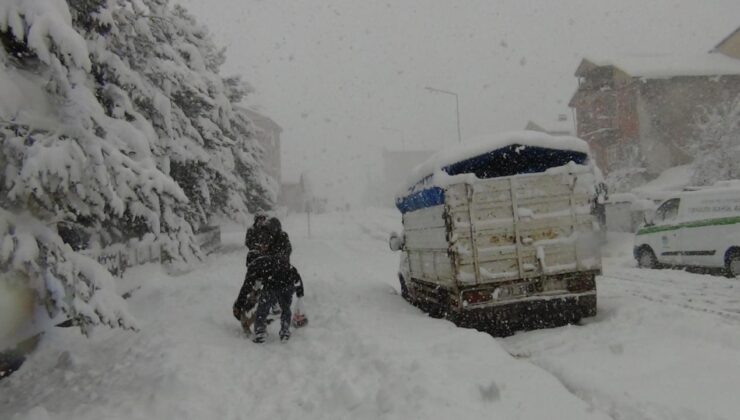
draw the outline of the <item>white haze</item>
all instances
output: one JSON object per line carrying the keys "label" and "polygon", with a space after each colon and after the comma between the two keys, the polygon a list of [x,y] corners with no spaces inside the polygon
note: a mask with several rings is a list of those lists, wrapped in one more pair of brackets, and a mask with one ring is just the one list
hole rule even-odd
{"label": "white haze", "polygon": [[591,52],[603,56],[631,53],[692,53],[706,52],[739,25],[740,3],[735,0],[697,1],[685,0],[638,0],[484,1],[403,1],[329,0],[317,2],[290,0],[178,0],[209,27],[218,43],[228,48],[225,74],[240,73],[257,89],[246,104],[274,118],[283,128],[283,181],[294,181],[306,171],[330,202],[359,204],[368,179],[381,177],[381,149],[401,149],[401,133],[381,127],[403,130],[407,149],[437,149],[457,142],[454,97],[425,91],[425,85],[454,91],[460,94],[462,137],[469,137],[521,128],[531,119],[544,125],[555,121],[558,114],[572,115],[567,103],[577,84],[573,74],[582,56]]}

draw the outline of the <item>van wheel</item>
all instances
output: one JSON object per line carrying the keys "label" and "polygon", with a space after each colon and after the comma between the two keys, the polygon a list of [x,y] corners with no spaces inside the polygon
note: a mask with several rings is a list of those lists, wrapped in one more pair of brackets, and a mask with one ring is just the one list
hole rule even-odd
{"label": "van wheel", "polygon": [[726,273],[728,277],[732,278],[736,278],[740,277],[740,250],[734,250],[729,253],[726,259]]}
{"label": "van wheel", "polygon": [[647,268],[652,269],[658,267],[657,259],[653,251],[649,248],[645,247],[640,250],[638,256],[638,266],[641,268]]}

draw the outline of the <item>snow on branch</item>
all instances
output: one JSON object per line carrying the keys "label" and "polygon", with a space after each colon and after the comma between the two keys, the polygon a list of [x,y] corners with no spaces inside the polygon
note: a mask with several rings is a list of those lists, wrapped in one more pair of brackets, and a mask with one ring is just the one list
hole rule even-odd
{"label": "snow on branch", "polygon": [[0,208],[0,273],[17,273],[11,278],[22,279],[26,284],[18,285],[32,290],[36,306],[42,307],[48,317],[39,317],[34,324],[27,326],[29,333],[37,333],[51,326],[43,323],[55,323],[70,320],[86,334],[90,333],[95,325],[103,324],[112,327],[136,329],[136,323],[126,309],[125,301],[116,294],[114,281],[110,273],[95,261],[72,250],[68,245],[64,244],[56,233],[28,214],[16,215]]}
{"label": "snow on branch", "polygon": [[711,185],[718,181],[740,179],[740,94],[732,100],[715,107],[702,109],[696,122],[697,138],[691,144],[691,153],[695,158],[693,164],[693,171],[692,184],[697,185]]}
{"label": "snow on branch", "polygon": [[11,33],[18,41],[25,40],[29,48],[35,52],[40,60],[47,64],[52,64],[54,55],[65,57],[67,65],[73,65],[90,71],[91,65],[85,40],[72,26],[72,20],[67,3],[63,0],[37,0],[33,1],[21,0],[3,0],[0,4],[0,30]]}

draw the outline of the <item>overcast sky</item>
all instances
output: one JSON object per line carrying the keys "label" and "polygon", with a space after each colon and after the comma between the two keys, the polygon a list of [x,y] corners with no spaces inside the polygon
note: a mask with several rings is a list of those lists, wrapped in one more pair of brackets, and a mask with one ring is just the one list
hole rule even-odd
{"label": "overcast sky", "polygon": [[457,143],[454,96],[426,92],[425,86],[454,91],[460,95],[462,138],[523,128],[529,119],[546,126],[555,122],[558,114],[572,115],[566,104],[578,84],[573,74],[582,56],[593,53],[606,57],[635,53],[704,53],[740,25],[740,0],[557,0],[408,0],[404,1],[334,0],[311,1],[291,0],[178,0],[211,29],[217,43],[228,48],[224,74],[241,74],[257,90],[245,104],[271,117],[283,127],[283,178],[288,181],[296,180],[301,172],[308,172],[317,186],[336,203],[344,197],[356,204],[368,178],[380,177],[380,149],[401,149],[402,130],[407,149],[439,148]]}

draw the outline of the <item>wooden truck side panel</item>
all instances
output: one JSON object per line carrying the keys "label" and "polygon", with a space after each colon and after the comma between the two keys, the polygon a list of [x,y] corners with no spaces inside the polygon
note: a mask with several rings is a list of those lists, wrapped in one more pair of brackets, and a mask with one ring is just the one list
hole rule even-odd
{"label": "wooden truck side panel", "polygon": [[593,218],[590,212],[590,199],[592,193],[584,179],[591,174],[538,174],[480,180],[472,184],[460,183],[445,187],[445,204],[427,208],[405,214],[403,219],[405,230],[405,246],[412,278],[447,287],[462,287],[520,280],[573,271],[600,268],[598,256],[585,254],[582,249],[583,236],[593,234]]}
{"label": "wooden truck side panel", "polygon": [[442,204],[408,213],[403,216],[405,243],[404,247],[408,257],[409,271],[414,278],[447,286],[453,286],[455,282],[455,273],[453,269],[453,263],[449,251],[448,228],[444,215],[445,208]]}
{"label": "wooden truck side panel", "polygon": [[584,235],[590,235],[593,230],[593,219],[590,213],[590,192],[585,184],[578,185],[577,177],[566,174],[538,174],[486,180],[480,180],[473,184],[459,184],[448,187],[445,191],[445,200],[452,238],[451,251],[460,285],[474,285],[539,277],[543,275],[592,268],[599,265],[596,255],[585,258],[579,247]]}

